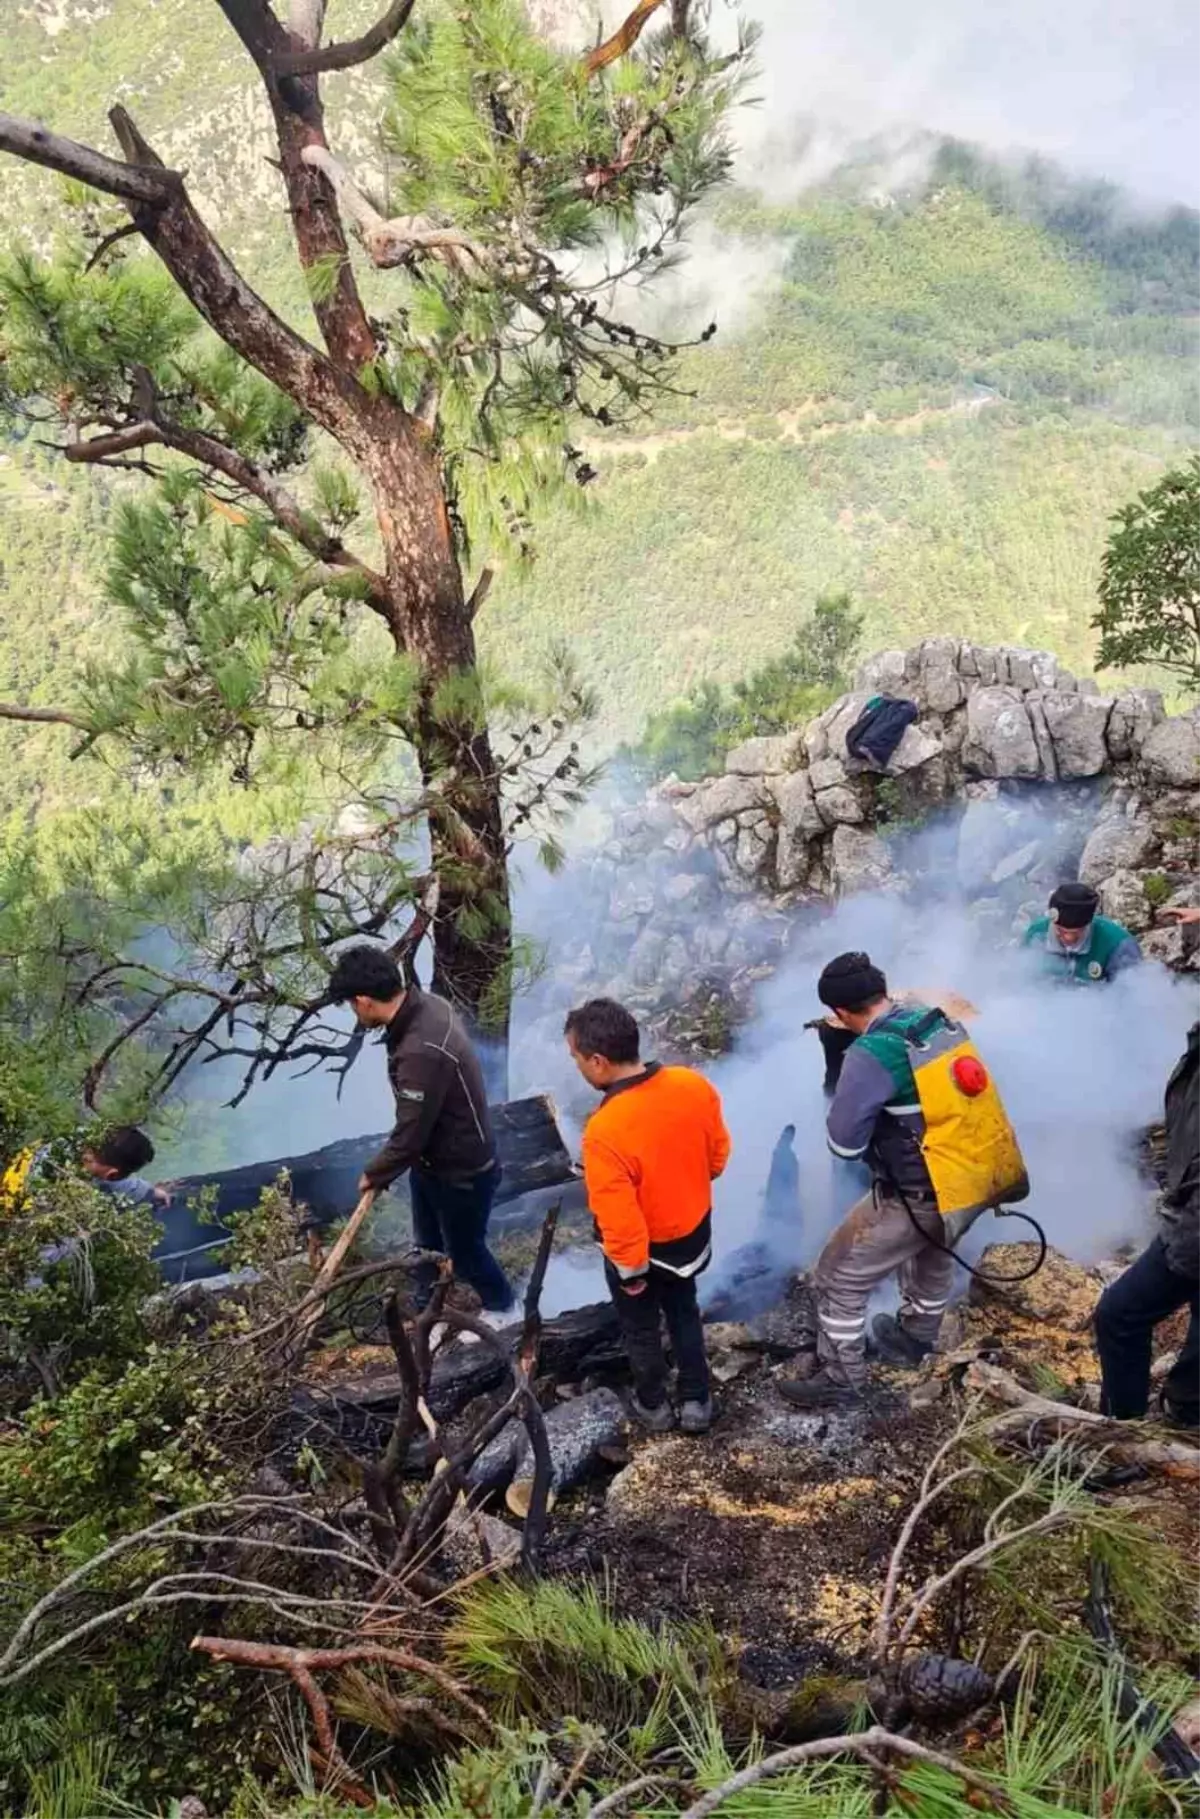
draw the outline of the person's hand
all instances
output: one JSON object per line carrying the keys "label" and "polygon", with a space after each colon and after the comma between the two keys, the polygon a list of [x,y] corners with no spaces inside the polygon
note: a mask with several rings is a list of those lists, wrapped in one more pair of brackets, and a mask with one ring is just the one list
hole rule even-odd
{"label": "person's hand", "polygon": [[631,1296],[637,1296],[642,1294],[646,1291],[647,1285],[646,1279],[642,1277],[625,1281],[621,1284],[623,1292]]}
{"label": "person's hand", "polygon": [[1200,907],[1194,906],[1172,906],[1159,911],[1159,921],[1171,921],[1179,925],[1200,923]]}
{"label": "person's hand", "polygon": [[357,1185],[357,1191],[361,1197],[368,1193],[374,1194],[377,1191],[374,1184],[365,1173],[360,1176]]}
{"label": "person's hand", "polygon": [[157,1205],[165,1208],[171,1205],[176,1184],[172,1182],[163,1182],[153,1186],[152,1191],[153,1202]]}

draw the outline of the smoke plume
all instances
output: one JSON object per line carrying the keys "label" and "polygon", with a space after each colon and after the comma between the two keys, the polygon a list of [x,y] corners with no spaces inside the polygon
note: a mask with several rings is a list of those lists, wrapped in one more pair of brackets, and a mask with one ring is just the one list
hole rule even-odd
{"label": "smoke plume", "polygon": [[[996,154],[1036,151],[1085,176],[1111,178],[1152,204],[1200,201],[1200,136],[1196,104],[1200,46],[1200,12],[1185,0],[1152,0],[1139,7],[1105,0],[1067,0],[1052,9],[1029,0],[996,7],[979,0],[916,0],[904,7],[868,0],[850,8],[823,0],[797,7],[792,0],[756,0],[746,10],[763,25],[761,109],[742,126],[745,177],[780,194],[830,174],[862,141],[888,141],[899,158],[921,130],[971,141]],[[802,152],[795,148],[796,122],[805,116],[819,128]]]}
{"label": "smoke plume", "polygon": [[[783,966],[758,989],[756,1015],[739,1033],[732,1052],[704,1069],[722,1094],[734,1155],[714,1194],[714,1263],[707,1292],[722,1285],[724,1262],[745,1243],[766,1243],[781,1270],[812,1263],[842,1210],[824,1130],[823,1058],[817,1034],[802,1025],[823,1012],[816,995],[817,976],[827,960],[844,950],[867,950],[896,990],[917,990],[931,1002],[952,991],[978,1008],[970,1030],[1000,1089],[1026,1157],[1033,1192],[1023,1205],[1043,1226],[1050,1244],[1083,1263],[1111,1255],[1121,1244],[1144,1242],[1152,1229],[1154,1187],[1142,1169],[1140,1136],[1161,1114],[1163,1089],[1195,1015],[1194,990],[1151,962],[1105,985],[1071,987],[1046,980],[1012,936],[1012,912],[995,899],[974,906],[958,885],[958,824],[949,818],[924,829],[907,856],[913,895],[877,893],[849,899],[798,921]],[[601,910],[582,863],[526,894],[524,923],[548,937],[558,962],[516,1012],[513,1091],[552,1091],[569,1144],[577,1145],[582,1121],[597,1101],[574,1070],[557,1035],[565,1010],[604,983],[587,974],[587,955],[600,947]],[[800,1177],[800,1218],[789,1226],[763,1222],[763,1196],[772,1150],[786,1124],[793,1124]],[[589,1273],[576,1262],[558,1269],[550,1286],[554,1305],[569,1305],[602,1292],[598,1265]],[[988,1242],[1026,1239],[1029,1228],[988,1215],[978,1221],[960,1248],[972,1261]],[[1038,810],[1044,832],[1055,817],[1049,791]],[[636,890],[638,878],[622,872],[622,890]]]}

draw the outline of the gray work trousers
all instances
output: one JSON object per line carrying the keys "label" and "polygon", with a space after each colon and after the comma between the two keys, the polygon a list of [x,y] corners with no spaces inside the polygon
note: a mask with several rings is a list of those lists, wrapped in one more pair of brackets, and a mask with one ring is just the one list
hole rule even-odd
{"label": "gray work trousers", "polygon": [[875,1286],[897,1271],[901,1290],[900,1322],[912,1337],[928,1345],[935,1345],[954,1279],[955,1260],[924,1234],[931,1233],[948,1244],[943,1221],[932,1201],[908,1195],[912,1217],[903,1202],[878,1183],[850,1211],[825,1244],[813,1273],[819,1326],[818,1356],[831,1378],[858,1386],[866,1380],[865,1333],[867,1306]]}

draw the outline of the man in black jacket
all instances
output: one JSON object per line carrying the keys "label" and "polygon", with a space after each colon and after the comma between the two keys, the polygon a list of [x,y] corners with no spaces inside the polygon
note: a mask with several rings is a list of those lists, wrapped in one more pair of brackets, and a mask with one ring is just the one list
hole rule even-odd
{"label": "man in black jacket", "polygon": [[1184,1344],[1162,1387],[1162,1409],[1168,1420],[1191,1427],[1200,1426],[1200,1025],[1191,1026],[1186,1051],[1169,1079],[1165,1097],[1167,1151],[1165,1188],[1160,1205],[1160,1230],[1148,1248],[1102,1295],[1095,1314],[1095,1332],[1102,1370],[1103,1408],[1116,1419],[1143,1419],[1148,1408],[1152,1341],[1155,1326],[1190,1302],[1191,1317]]}
{"label": "man in black jacket", "polygon": [[[387,952],[363,943],[340,954],[329,983],[333,1000],[350,1004],[363,1027],[381,1029],[396,1112],[395,1126],[385,1146],[364,1169],[359,1191],[381,1191],[409,1170],[414,1238],[420,1248],[448,1253],[457,1276],[475,1287],[486,1311],[505,1312],[514,1302],[512,1287],[485,1240],[500,1173],[480,1064],[458,1016],[447,1002],[406,983]],[[432,1264],[418,1271],[417,1298],[427,1302],[437,1275]]]}

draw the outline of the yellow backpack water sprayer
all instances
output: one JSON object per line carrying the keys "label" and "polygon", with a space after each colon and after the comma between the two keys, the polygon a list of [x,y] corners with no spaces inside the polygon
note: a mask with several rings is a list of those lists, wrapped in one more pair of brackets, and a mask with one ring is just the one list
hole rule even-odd
{"label": "yellow backpack water sprayer", "polygon": [[[902,1032],[924,1121],[921,1149],[949,1242],[940,1245],[981,1280],[999,1285],[1027,1280],[1041,1268],[1047,1252],[1046,1236],[1034,1218],[1005,1204],[1026,1198],[1031,1188],[1019,1144],[991,1075],[962,1024],[935,1008]],[[979,1215],[988,1210],[1029,1223],[1037,1235],[1039,1253],[1031,1268],[1010,1278],[987,1275],[964,1261],[952,1247]],[[917,1223],[903,1191],[894,1180],[890,1185]]]}

